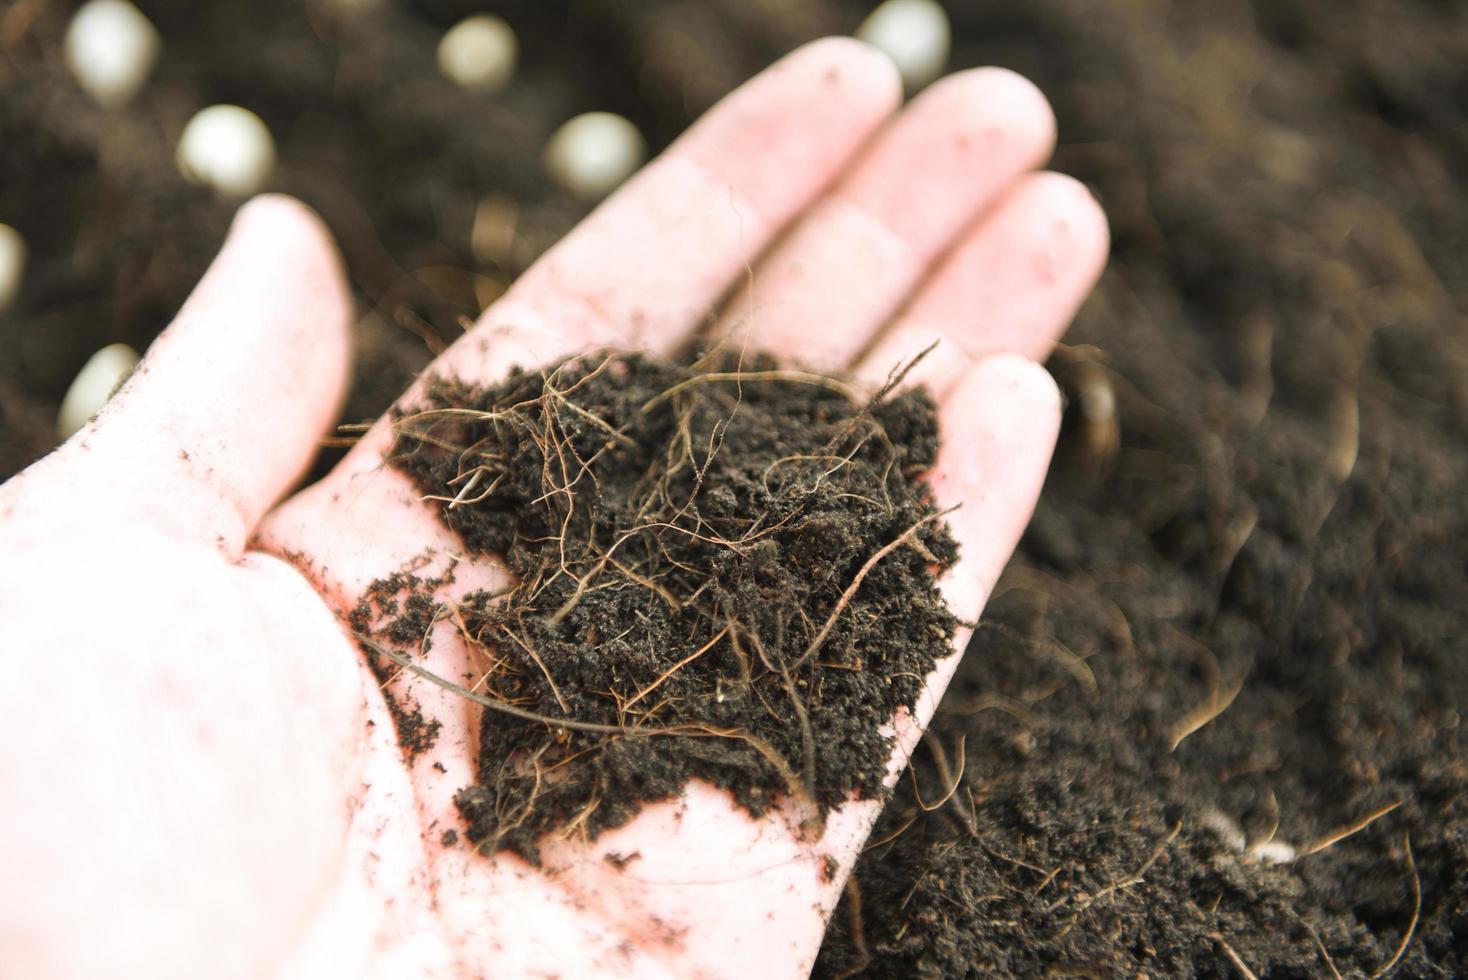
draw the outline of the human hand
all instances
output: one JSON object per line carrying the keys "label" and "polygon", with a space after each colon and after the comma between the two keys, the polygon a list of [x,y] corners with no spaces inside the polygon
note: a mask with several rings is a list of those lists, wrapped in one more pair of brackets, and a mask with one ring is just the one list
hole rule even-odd
{"label": "human hand", "polygon": [[[549,841],[540,868],[440,841],[459,822],[452,795],[474,779],[478,708],[407,674],[388,688],[444,725],[435,747],[410,762],[398,746],[379,686],[340,619],[370,582],[428,554],[430,575],[462,549],[404,476],[381,463],[392,432],[377,425],[325,480],[271,509],[307,466],[345,385],[349,302],[329,239],[314,218],[290,201],[267,197],[244,208],[212,270],[112,405],[64,447],[0,489],[0,645],[9,666],[0,705],[13,733],[0,747],[0,969],[19,975],[579,975],[798,975],[813,963],[827,917],[879,809],[856,801],[831,814],[820,841],[807,840],[783,813],[756,820],[704,783],[592,841]],[[964,555],[941,587],[958,617],[974,621],[1035,504],[1058,424],[1058,396],[1036,365],[1097,277],[1106,249],[1105,219],[1084,189],[1057,174],[1029,174],[1051,150],[1054,120],[1033,87],[1005,71],[966,72],[939,83],[890,122],[900,91],[890,64],[852,41],[824,41],[800,50],[730,96],[531,269],[434,368],[484,381],[590,347],[677,348],[732,285],[746,280],[714,329],[810,364],[880,382],[894,364],[939,341],[913,374],[939,397],[946,443],[930,479]],[[899,773],[959,659],[939,664],[912,718],[899,718],[891,778]],[[436,631],[426,666],[441,677],[461,677],[469,654],[447,622]],[[460,562],[445,602],[504,577],[493,565]],[[639,854],[621,869],[603,857]]]}

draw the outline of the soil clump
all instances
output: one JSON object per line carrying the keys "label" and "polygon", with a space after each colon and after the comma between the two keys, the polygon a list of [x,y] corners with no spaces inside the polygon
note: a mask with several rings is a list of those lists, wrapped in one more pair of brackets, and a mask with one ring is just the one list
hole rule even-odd
{"label": "soil clump", "polygon": [[[762,815],[781,797],[794,801],[810,829],[848,799],[879,797],[893,742],[882,730],[900,708],[912,706],[936,660],[950,653],[956,624],[934,582],[956,560],[956,548],[920,477],[933,464],[939,442],[935,406],[920,389],[862,399],[838,379],[785,369],[770,358],[716,352],[690,365],[601,351],[485,387],[442,378],[431,381],[420,404],[396,413],[396,442],[388,460],[411,477],[474,556],[495,556],[515,578],[509,589],[473,592],[454,610],[441,610],[492,665],[474,690],[497,706],[483,713],[478,780],[456,796],[471,842],[534,859],[546,833],[594,835],[627,822],[644,803],[674,798],[693,777],[727,789],[750,814]],[[417,651],[424,622],[399,630],[396,616],[375,637]],[[421,741],[421,724],[401,736]]]}

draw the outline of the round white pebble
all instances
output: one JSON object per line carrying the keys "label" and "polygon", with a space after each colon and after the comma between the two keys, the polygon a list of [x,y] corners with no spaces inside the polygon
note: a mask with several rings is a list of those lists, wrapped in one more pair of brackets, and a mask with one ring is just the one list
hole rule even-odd
{"label": "round white pebble", "polygon": [[951,29],[946,13],[935,0],[888,0],[875,9],[858,28],[856,36],[887,54],[895,63],[907,88],[911,90],[930,82],[941,74],[948,61],[951,42]]}
{"label": "round white pebble", "polygon": [[65,440],[88,423],[101,409],[130,374],[140,359],[136,351],[126,344],[116,343],[103,348],[94,354],[83,366],[65,395],[58,414],[57,429],[61,438]]}
{"label": "round white pebble", "polygon": [[1201,821],[1204,826],[1212,830],[1231,848],[1236,851],[1244,851],[1247,845],[1247,839],[1243,830],[1234,820],[1215,808],[1209,808],[1203,812]]}
{"label": "round white pebble", "polygon": [[512,28],[501,18],[491,15],[476,15],[463,20],[445,33],[438,47],[437,58],[439,67],[443,75],[463,88],[490,92],[504,87],[513,76],[518,56],[518,41]]}
{"label": "round white pebble", "polygon": [[646,155],[646,142],[634,124],[622,116],[604,112],[591,112],[572,118],[552,135],[545,152],[545,164],[551,176],[572,192],[584,198],[595,199],[604,196],[623,182],[639,167]]}
{"label": "round white pebble", "polygon": [[64,40],[64,56],[68,67],[83,89],[99,104],[113,108],[127,103],[143,85],[159,54],[160,42],[158,33],[146,16],[127,0],[91,0],[77,10],[70,22]]}
{"label": "round white pebble", "polygon": [[27,256],[27,249],[24,240],[18,231],[8,225],[0,224],[0,311],[9,306],[19,292],[24,273]]}
{"label": "round white pebble", "polygon": [[1293,846],[1283,841],[1271,840],[1256,845],[1249,851],[1250,855],[1263,863],[1273,865],[1293,862],[1297,856],[1297,851]]}
{"label": "round white pebble", "polygon": [[274,143],[269,130],[258,116],[246,109],[232,105],[215,105],[201,110],[187,124],[180,139],[177,152],[177,163],[184,176],[191,181],[210,186],[224,196],[245,197],[259,190],[269,179],[274,169],[276,157]]}

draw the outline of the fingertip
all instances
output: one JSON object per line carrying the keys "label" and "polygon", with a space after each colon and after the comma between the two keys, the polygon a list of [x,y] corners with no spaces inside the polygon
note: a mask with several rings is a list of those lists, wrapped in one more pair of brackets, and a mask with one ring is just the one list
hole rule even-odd
{"label": "fingertip", "polygon": [[1028,435],[1038,437],[1048,434],[1052,444],[1059,427],[1063,403],[1059,389],[1050,373],[1041,365],[1018,353],[1002,352],[984,356],[959,379],[945,400],[944,411],[974,409],[988,417],[996,405],[1006,406],[1003,414],[1017,421],[1023,420],[1022,427]]}
{"label": "fingertip", "polygon": [[282,324],[292,324],[305,335],[288,336],[293,343],[319,345],[328,355],[327,362],[339,365],[338,403],[342,400],[352,355],[351,344],[352,301],[346,270],[332,232],[317,211],[297,198],[278,193],[257,195],[241,206],[235,214],[222,252],[245,253],[227,267],[277,284],[311,315],[276,320]]}
{"label": "fingertip", "polygon": [[988,66],[960,71],[940,79],[914,99],[914,106],[942,106],[946,113],[959,120],[973,118],[992,138],[1012,140],[1020,145],[1028,168],[1040,167],[1053,151],[1057,132],[1056,116],[1049,101],[1038,87],[1025,76],[1004,67]]}
{"label": "fingertip", "polygon": [[330,233],[318,212],[297,198],[281,193],[264,193],[256,196],[245,202],[237,211],[231,228],[265,224],[284,228],[289,227],[302,229],[333,247]]}
{"label": "fingertip", "polygon": [[1014,195],[1029,197],[1028,205],[1035,214],[1048,217],[1050,233],[1067,241],[1080,267],[1090,271],[1091,281],[1099,274],[1108,254],[1110,245],[1109,222],[1100,203],[1087,185],[1073,176],[1053,171],[1043,171],[1025,176]]}
{"label": "fingertip", "polygon": [[[902,103],[901,79],[889,57],[866,43],[847,37],[828,37],[799,47],[726,96],[672,145],[668,155],[686,157],[713,170],[756,173],[777,167],[779,180],[790,182],[790,166],[827,172],[845,163],[848,155]],[[792,133],[789,125],[794,119],[802,125]]]}
{"label": "fingertip", "polygon": [[974,70],[984,80],[993,97],[1001,100],[1019,118],[1032,119],[1044,138],[1048,150],[1052,149],[1057,135],[1058,125],[1054,109],[1042,90],[1030,78],[1011,69],[999,66],[989,66]]}
{"label": "fingertip", "polygon": [[255,243],[269,254],[284,252],[289,261],[303,264],[301,277],[330,287],[334,295],[328,296],[339,308],[341,317],[345,319],[350,306],[345,267],[331,231],[317,211],[298,199],[284,194],[273,193],[259,195],[246,202],[237,212],[230,228],[229,241],[241,239]]}
{"label": "fingertip", "polygon": [[1037,360],[1045,358],[1099,280],[1109,258],[1110,244],[1109,226],[1104,210],[1086,185],[1072,176],[1050,171],[1028,174],[1017,183],[1003,209],[1005,213],[1002,221],[1013,252],[1012,288],[1035,298],[1032,318],[1023,330],[1007,332],[1001,328],[994,340],[994,349],[1008,349]]}
{"label": "fingertip", "polygon": [[971,621],[978,617],[997,578],[1019,540],[1036,506],[1059,430],[1061,401],[1057,386],[1043,367],[1019,355],[1004,353],[985,356],[960,379],[941,404],[943,437],[938,459],[930,478],[935,499],[942,508],[957,507],[947,519],[960,548],[961,562],[941,585],[955,615]]}
{"label": "fingertip", "polygon": [[895,62],[888,55],[869,43],[847,36],[829,36],[805,44],[784,57],[775,67],[782,72],[818,74],[828,86],[864,103],[891,111],[901,104],[903,96],[903,83]]}
{"label": "fingertip", "polygon": [[934,473],[934,484],[940,497],[949,490],[962,497],[980,497],[987,503],[1002,502],[1007,521],[1023,510],[1015,535],[1016,540],[1042,485],[1059,432],[1063,401],[1054,379],[1044,367],[1020,354],[1005,352],[983,356],[955,382],[940,404],[944,441]]}

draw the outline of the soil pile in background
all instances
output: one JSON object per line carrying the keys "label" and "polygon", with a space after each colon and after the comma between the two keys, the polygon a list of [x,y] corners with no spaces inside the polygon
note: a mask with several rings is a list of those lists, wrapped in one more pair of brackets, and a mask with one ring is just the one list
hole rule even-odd
{"label": "soil pile in background", "polygon": [[[1093,186],[1113,222],[1113,261],[1052,367],[1072,399],[1059,465],[914,771],[928,801],[942,797],[936,746],[963,785],[940,812],[922,813],[905,779],[888,817],[860,866],[862,936],[839,911],[820,968],[834,974],[867,956],[869,976],[1034,975],[1043,971],[1222,976],[1280,976],[1374,973],[1406,942],[1397,976],[1467,975],[1468,928],[1468,534],[1461,501],[1468,482],[1468,376],[1463,343],[1468,280],[1468,6],[1424,0],[1231,0],[1203,5],[1113,0],[1100,11],[1064,0],[952,3],[955,69],[997,63],[1030,75],[1055,104],[1062,139],[1054,165]],[[106,114],[82,100],[58,56],[68,5],[20,3],[0,17],[0,218],[26,233],[33,261],[20,305],[0,317],[0,475],[45,451],[64,387],[93,350],[114,339],[142,348],[187,294],[220,239],[232,208],[181,181],[171,147],[189,114],[210,101],[236,101],[262,114],[281,148],[278,184],[320,209],[341,239],[363,311],[351,422],[382,413],[430,353],[414,330],[440,342],[584,212],[539,176],[544,139],[573,113],[607,108],[632,118],[657,148],[736,83],[803,39],[854,28],[872,5],[862,0],[589,0],[572,5],[510,0],[494,5],[521,33],[522,75],[501,97],[471,96],[438,78],[433,50],[443,29],[484,6],[467,0],[401,0],[350,24],[300,0],[223,5],[139,0],[164,35],[165,55],[137,103]],[[1312,856],[1273,866],[1248,855],[1252,843],[1316,843],[1400,800],[1403,805]],[[516,216],[507,252],[472,248],[476,202],[498,195]],[[1174,746],[1181,724],[1225,709]]]}
{"label": "soil pile in background", "polygon": [[428,385],[424,403],[397,417],[391,463],[410,475],[474,554],[501,557],[516,581],[507,594],[472,593],[448,615],[482,656],[486,672],[473,691],[517,712],[485,711],[477,782],[456,797],[472,841],[537,859],[537,841],[549,831],[594,835],[627,822],[644,802],[674,798],[693,776],[729,790],[740,805],[761,816],[779,795],[795,800],[813,826],[850,797],[879,797],[893,745],[880,731],[901,707],[911,707],[936,659],[948,655],[956,624],[932,579],[952,564],[957,550],[919,477],[933,464],[938,442],[936,408],[919,390],[867,402],[834,379],[781,369],[769,359],[714,354],[690,367],[603,351],[484,388],[443,379]]}
{"label": "soil pile in background", "polygon": [[947,785],[934,747],[964,782],[943,812],[923,814],[906,780],[874,839],[858,870],[865,933],[852,932],[849,905],[833,920],[820,972],[830,976],[868,956],[871,975],[1098,976],[1370,976],[1390,965],[1398,976],[1464,976],[1468,967],[1468,622],[1468,365],[1464,342],[1468,293],[1467,103],[1468,47],[1468,9],[1459,4],[1286,1],[1189,7],[1148,2],[1107,3],[1104,17],[1076,17],[1066,3],[952,5],[961,63],[1000,62],[1031,75],[1056,105],[1062,139],[1055,165],[1095,185],[1114,229],[1111,266],[1050,366],[1071,398],[1061,456],[1014,562],[999,585],[915,769],[926,801]]}

